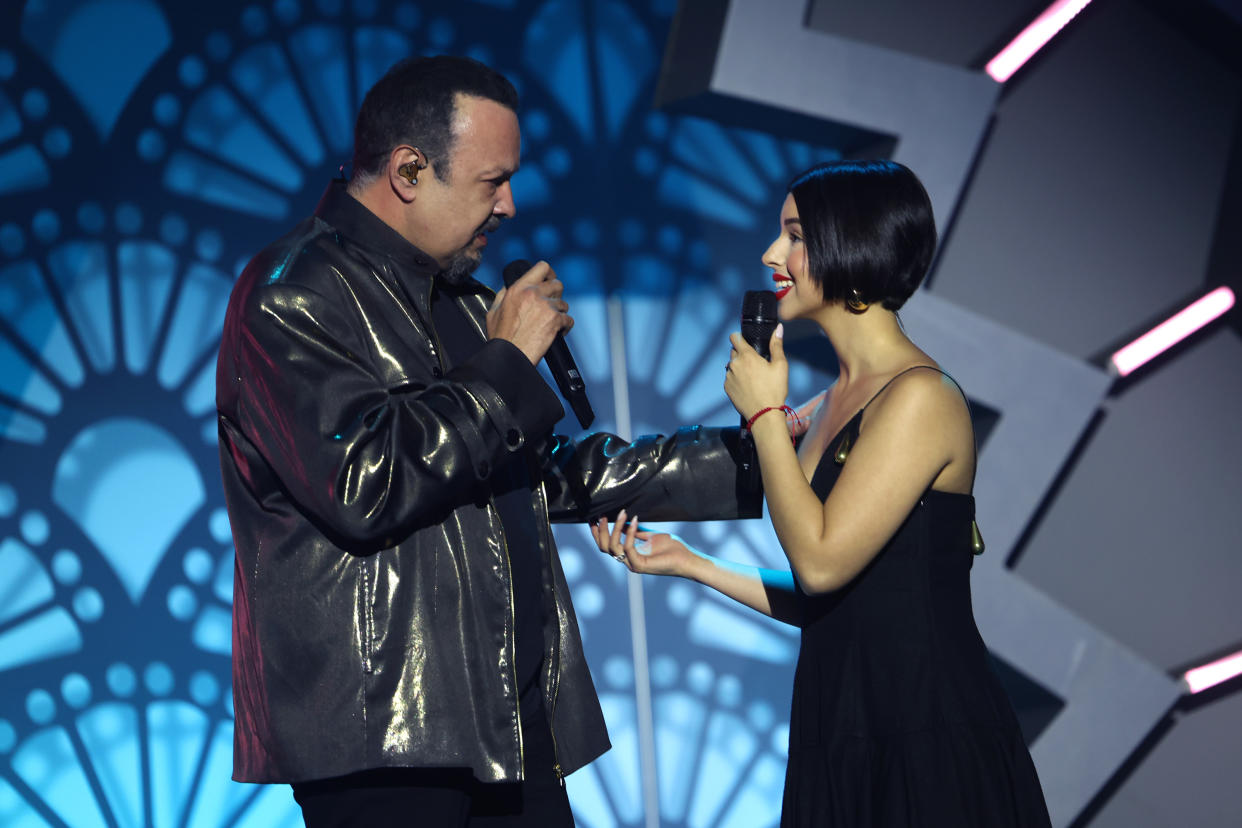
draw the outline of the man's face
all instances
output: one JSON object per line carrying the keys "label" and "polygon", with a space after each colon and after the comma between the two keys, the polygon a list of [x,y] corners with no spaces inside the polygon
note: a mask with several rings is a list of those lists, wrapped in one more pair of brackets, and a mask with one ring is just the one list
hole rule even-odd
{"label": "man's face", "polygon": [[[516,214],[510,180],[520,164],[520,131],[515,113],[503,105],[485,98],[459,95],[456,103],[449,179],[444,181],[428,169],[419,178],[417,197],[410,205],[411,240],[437,261],[450,281],[461,281],[478,267],[488,235],[500,222]],[[428,158],[433,169],[438,159]]]}

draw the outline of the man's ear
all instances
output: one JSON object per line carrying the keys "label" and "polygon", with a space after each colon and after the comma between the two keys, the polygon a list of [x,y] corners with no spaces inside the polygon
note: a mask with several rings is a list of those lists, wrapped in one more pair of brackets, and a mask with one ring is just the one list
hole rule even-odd
{"label": "man's ear", "polygon": [[407,145],[402,145],[395,148],[390,155],[388,166],[390,184],[401,199],[407,202],[413,201],[415,197],[420,175],[428,165],[425,156],[418,148]]}

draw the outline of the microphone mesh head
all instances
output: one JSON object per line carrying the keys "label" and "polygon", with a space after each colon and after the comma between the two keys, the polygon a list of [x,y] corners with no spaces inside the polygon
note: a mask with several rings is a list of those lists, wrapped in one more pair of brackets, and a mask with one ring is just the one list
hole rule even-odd
{"label": "microphone mesh head", "polygon": [[753,347],[765,358],[769,357],[769,341],[779,322],[777,311],[778,299],[773,291],[747,291],[744,296],[741,318],[741,334],[744,340]]}
{"label": "microphone mesh head", "polygon": [[502,271],[502,275],[503,281],[506,286],[510,286],[533,267],[529,261],[522,259],[515,259],[507,264]]}

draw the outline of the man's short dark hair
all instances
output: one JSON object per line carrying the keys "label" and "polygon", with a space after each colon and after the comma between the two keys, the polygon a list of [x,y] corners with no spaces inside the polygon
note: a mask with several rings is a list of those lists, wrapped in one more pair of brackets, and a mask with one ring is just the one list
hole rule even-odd
{"label": "man's short dark hair", "polygon": [[876,303],[894,311],[900,308],[919,286],[932,262],[937,240],[934,217],[929,197],[918,178],[904,165],[886,161],[837,161],[817,165],[794,178],[789,187],[797,208],[808,258],[809,278],[821,288],[825,301],[843,301],[853,297],[855,289],[863,302]]}
{"label": "man's short dark hair", "polygon": [[450,159],[455,137],[452,132],[456,95],[461,94],[493,100],[516,112],[519,97],[512,84],[500,73],[471,58],[443,55],[403,59],[393,66],[370,89],[363,100],[355,125],[353,167],[353,179],[365,181],[381,174],[394,147],[403,144],[418,147],[427,158],[437,178],[448,180],[450,176]]}

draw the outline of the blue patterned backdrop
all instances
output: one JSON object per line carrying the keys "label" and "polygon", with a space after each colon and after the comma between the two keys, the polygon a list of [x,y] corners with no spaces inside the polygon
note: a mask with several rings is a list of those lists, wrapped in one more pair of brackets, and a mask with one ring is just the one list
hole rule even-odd
{"label": "blue patterned backdrop", "polygon": [[[308,213],[350,152],[352,119],[363,92],[392,62],[408,54],[451,52],[480,58],[509,75],[522,93],[523,168],[513,182],[519,213],[497,236],[480,277],[496,285],[500,264],[514,258],[548,258],[565,282],[577,324],[571,338],[605,430],[627,423],[634,434],[735,417],[721,390],[721,371],[742,290],[766,286],[760,263],[789,175],[835,151],[651,110],[651,102],[674,0],[475,0],[389,3],[380,0],[178,3],[149,0],[30,0],[5,5],[0,54],[0,826],[276,826],[301,824],[287,788],[232,783],[229,666],[232,547],[219,481],[214,414],[214,358],[231,281],[252,253]],[[762,826],[777,821],[795,632],[683,583],[645,582],[646,662],[634,662],[632,604],[625,572],[594,550],[583,527],[563,527],[557,532],[615,748],[568,782],[580,825],[644,825],[656,808],[667,826]],[[775,564],[782,560],[768,527],[680,526],[690,539],[739,560]],[[791,379],[795,398],[818,389],[825,375],[799,363]],[[625,394],[614,399],[614,372],[624,358]],[[658,771],[643,765],[643,743],[654,745]],[[652,717],[640,715],[649,685]]]}

